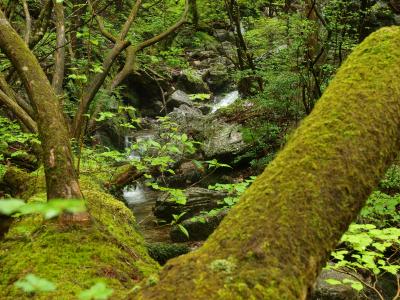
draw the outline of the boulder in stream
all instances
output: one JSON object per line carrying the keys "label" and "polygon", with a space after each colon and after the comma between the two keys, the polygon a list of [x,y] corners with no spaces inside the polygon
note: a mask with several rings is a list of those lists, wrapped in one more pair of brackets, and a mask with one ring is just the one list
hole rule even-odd
{"label": "boulder in stream", "polygon": [[182,131],[192,136],[197,140],[203,143],[201,147],[204,152],[206,158],[212,158],[217,157],[226,161],[234,156],[244,152],[249,148],[249,145],[244,142],[241,131],[241,124],[227,123],[219,120],[217,116],[212,114],[207,115],[203,115],[200,109],[192,107],[186,105],[182,105],[169,114],[172,120],[178,123]]}
{"label": "boulder in stream", "polygon": [[210,88],[210,90],[216,93],[223,91],[225,91],[230,87],[231,83],[231,79],[228,72],[227,65],[222,62],[214,62],[214,63],[210,65],[210,67],[207,72],[204,76],[204,79]]}
{"label": "boulder in stream", "polygon": [[183,90],[188,93],[192,94],[205,93],[210,93],[210,91],[207,85],[203,80],[202,75],[199,71],[192,69],[184,69],[180,74],[177,79],[177,88]]}
{"label": "boulder in stream", "polygon": [[188,94],[181,90],[177,90],[172,94],[171,94],[167,101],[166,106],[167,104],[167,108],[172,109],[176,107],[178,107],[182,105],[193,106],[193,104]]}

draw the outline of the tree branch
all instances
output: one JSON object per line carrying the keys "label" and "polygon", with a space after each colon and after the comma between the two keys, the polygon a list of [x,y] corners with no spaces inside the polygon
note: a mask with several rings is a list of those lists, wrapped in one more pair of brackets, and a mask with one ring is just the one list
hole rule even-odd
{"label": "tree branch", "polygon": [[180,20],[161,33],[141,43],[136,46],[130,46],[127,48],[126,55],[125,63],[123,68],[115,77],[112,82],[110,90],[112,90],[116,87],[130,74],[135,71],[135,61],[137,52],[138,52],[148,47],[157,43],[168,36],[174,32],[185,23],[186,23],[188,15],[189,9],[189,0],[186,0],[183,14]]}
{"label": "tree branch", "polygon": [[0,90],[0,102],[4,104],[6,108],[12,112],[18,119],[22,124],[28,128],[30,132],[35,133],[39,132],[38,131],[37,125],[35,121],[21,108],[15,100],[10,98],[7,94]]}
{"label": "tree branch", "polygon": [[0,88],[9,98],[14,99],[18,104],[25,112],[29,114],[29,116],[33,119],[35,119],[35,114],[33,109],[29,102],[23,98],[13,90],[13,89],[7,82],[2,74],[0,72]]}

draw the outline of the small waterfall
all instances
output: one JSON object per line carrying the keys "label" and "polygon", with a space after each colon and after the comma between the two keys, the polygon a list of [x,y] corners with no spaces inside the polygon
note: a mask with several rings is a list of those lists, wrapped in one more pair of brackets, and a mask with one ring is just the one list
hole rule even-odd
{"label": "small waterfall", "polygon": [[[139,142],[152,139],[153,137],[154,139],[154,134],[145,132],[147,133],[145,133],[139,136],[126,136],[124,137],[125,141],[124,145],[125,147],[125,149],[131,148],[131,147],[136,141],[137,143]],[[137,150],[131,150],[130,153],[127,158],[130,160],[134,160],[135,159],[139,160],[141,157],[142,152],[143,154],[144,149],[140,149],[140,148]]]}
{"label": "small waterfall", "polygon": [[129,148],[131,147],[133,143],[133,139],[135,139],[131,136],[125,136],[124,139],[124,144],[125,148]]}
{"label": "small waterfall", "polygon": [[128,206],[133,206],[133,205],[145,202],[146,200],[145,192],[142,184],[138,182],[135,186],[129,187],[125,187],[123,191],[123,197],[126,202],[127,202]]}
{"label": "small waterfall", "polygon": [[235,102],[240,96],[238,91],[232,91],[226,95],[221,99],[213,105],[211,112],[212,113],[216,112],[219,109],[223,107],[225,107]]}

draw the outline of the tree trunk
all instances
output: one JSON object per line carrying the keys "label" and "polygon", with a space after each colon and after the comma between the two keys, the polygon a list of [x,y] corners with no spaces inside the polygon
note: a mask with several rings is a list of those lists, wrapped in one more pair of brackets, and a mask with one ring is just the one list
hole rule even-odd
{"label": "tree trunk", "polygon": [[54,72],[52,80],[52,85],[55,92],[58,96],[62,96],[63,92],[63,85],[65,66],[65,44],[66,46],[65,29],[64,6],[63,2],[59,3],[56,1],[54,1],[55,20],[56,26],[57,38],[56,42],[55,61],[55,65]]}
{"label": "tree trunk", "polygon": [[307,299],[316,278],[330,254],[349,225],[356,217],[370,192],[375,187],[398,150],[399,143],[400,109],[400,28],[384,28],[366,39],[350,56],[313,110],[277,157],[257,179],[200,250],[170,261],[164,268],[157,285],[144,288],[138,298],[143,299],[249,299],[289,300]]}
{"label": "tree trunk", "polygon": [[49,199],[56,198],[78,198],[82,197],[77,179],[75,173],[73,164],[68,132],[59,102],[46,76],[35,57],[24,42],[7,21],[2,11],[0,9],[0,47],[11,61],[23,82],[32,105],[35,112],[37,125],[42,147],[43,160],[45,169],[47,189],[47,196]]}

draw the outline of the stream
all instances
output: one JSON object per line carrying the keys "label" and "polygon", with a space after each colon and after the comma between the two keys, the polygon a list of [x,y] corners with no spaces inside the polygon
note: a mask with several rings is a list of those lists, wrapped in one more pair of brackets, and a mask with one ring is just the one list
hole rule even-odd
{"label": "stream", "polygon": [[215,101],[212,107],[211,112],[212,113],[216,112],[219,109],[227,106],[233,103],[240,98],[239,92],[236,90],[229,93],[222,97],[218,96],[215,97]]}
{"label": "stream", "polygon": [[[160,193],[144,186],[142,183],[138,182],[135,184],[125,187],[123,191],[123,197],[128,207],[132,210],[138,225],[146,240],[150,242],[171,242],[169,236],[170,225],[161,226],[157,224],[157,220],[153,213],[153,207]],[[233,103],[240,98],[239,92],[235,90],[223,96],[216,96],[212,105],[211,113],[215,113],[219,109],[227,106]],[[144,130],[133,136],[125,136],[125,147],[128,148],[136,141],[151,139],[155,133]],[[128,157],[130,159],[140,159],[141,155],[140,149],[135,151],[132,151]]]}

